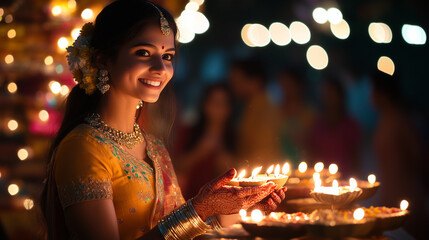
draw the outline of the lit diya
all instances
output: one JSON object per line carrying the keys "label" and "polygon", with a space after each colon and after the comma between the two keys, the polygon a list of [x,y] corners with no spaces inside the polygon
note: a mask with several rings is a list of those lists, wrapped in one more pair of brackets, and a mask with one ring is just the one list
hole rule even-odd
{"label": "lit diya", "polygon": [[246,187],[253,186],[259,186],[264,184],[269,181],[276,183],[276,190],[282,187],[286,182],[288,178],[287,173],[289,172],[290,168],[288,163],[285,163],[282,170],[282,174],[280,174],[280,166],[278,163],[274,170],[274,164],[267,170],[266,174],[259,174],[262,168],[263,167],[258,167],[253,170],[251,176],[246,178],[245,175],[247,171],[243,170],[239,173],[237,177],[233,178],[227,185]]}
{"label": "lit diya", "polygon": [[327,187],[321,186],[321,181],[316,181],[314,190],[310,194],[315,200],[323,203],[331,205],[332,208],[337,207],[341,207],[346,206],[351,203],[355,201],[362,193],[362,189],[357,187],[357,182],[354,178],[350,178],[350,186],[346,186],[338,187],[338,181],[336,180],[333,181],[332,187]]}

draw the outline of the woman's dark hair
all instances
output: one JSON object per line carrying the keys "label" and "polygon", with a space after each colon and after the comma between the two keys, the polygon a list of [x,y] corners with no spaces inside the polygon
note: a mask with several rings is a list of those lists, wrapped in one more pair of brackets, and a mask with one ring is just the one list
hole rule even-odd
{"label": "woman's dark hair", "polygon": [[396,104],[403,104],[403,98],[402,94],[399,80],[397,77],[389,75],[385,73],[378,70],[377,70],[372,73],[371,82],[374,91],[380,94],[382,94],[386,96],[390,101]]}
{"label": "woman's dark hair", "polygon": [[[213,93],[217,91],[221,91],[225,92],[228,98],[229,103],[232,108],[233,97],[231,92],[227,84],[223,83],[217,83],[206,88],[202,96],[198,110],[197,122],[193,128],[190,136],[189,141],[185,149],[188,151],[192,149],[198,142],[201,138],[206,126],[208,121],[204,113],[204,107],[208,100],[212,97]],[[225,146],[229,151],[234,152],[235,150],[235,137],[232,118],[232,114],[231,113],[226,122],[225,128],[223,130],[223,143],[225,143]]]}
{"label": "woman's dark hair", "polygon": [[[93,33],[91,37],[91,45],[97,55],[91,58],[94,65],[96,57],[102,56],[103,59],[115,60],[120,49],[125,43],[133,39],[145,26],[152,25],[156,25],[160,26],[160,14],[154,5],[159,9],[168,21],[172,33],[176,40],[177,26],[174,19],[169,12],[160,6],[143,0],[118,0],[108,5],[100,12],[95,21]],[[97,90],[91,95],[87,95],[84,89],[82,89],[77,84],[71,91],[68,96],[65,103],[65,111],[63,120],[50,149],[48,164],[51,163],[55,150],[68,133],[74,129],[79,124],[84,123],[84,119],[89,113],[96,112],[100,104],[102,94]],[[46,218],[46,201],[47,187],[46,183],[41,198],[41,206],[43,212]]]}

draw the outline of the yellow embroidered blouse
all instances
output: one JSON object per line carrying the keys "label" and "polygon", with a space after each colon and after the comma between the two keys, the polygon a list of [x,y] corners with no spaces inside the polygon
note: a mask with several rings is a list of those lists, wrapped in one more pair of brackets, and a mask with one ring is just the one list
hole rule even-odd
{"label": "yellow embroidered blouse", "polygon": [[147,162],[136,158],[119,145],[105,136],[99,131],[86,124],[81,124],[73,130],[65,137],[57,148],[54,164],[54,172],[59,198],[64,208],[80,202],[98,199],[113,199],[121,239],[136,239],[151,229],[157,221],[177,207],[184,203],[168,153],[161,141],[146,133],[144,135],[147,144],[146,148],[148,161],[152,161],[154,169]]}

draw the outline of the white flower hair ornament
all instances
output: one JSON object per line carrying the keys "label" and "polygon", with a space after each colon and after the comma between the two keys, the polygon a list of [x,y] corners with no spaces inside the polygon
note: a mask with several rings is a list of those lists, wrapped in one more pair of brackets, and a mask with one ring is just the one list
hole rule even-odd
{"label": "white flower hair ornament", "polygon": [[86,94],[90,95],[94,93],[97,88],[97,79],[98,69],[94,65],[91,58],[95,50],[90,46],[91,37],[94,30],[94,24],[89,22],[84,24],[81,30],[78,38],[74,41],[73,45],[68,47],[67,50],[68,53],[66,57],[71,71],[75,81],[79,84],[80,88],[84,89]]}

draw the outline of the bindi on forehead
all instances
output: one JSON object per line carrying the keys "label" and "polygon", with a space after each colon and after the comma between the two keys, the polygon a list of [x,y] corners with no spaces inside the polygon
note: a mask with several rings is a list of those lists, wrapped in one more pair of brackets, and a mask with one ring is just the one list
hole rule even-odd
{"label": "bindi on forehead", "polygon": [[162,45],[162,49],[164,49],[164,45]]}

